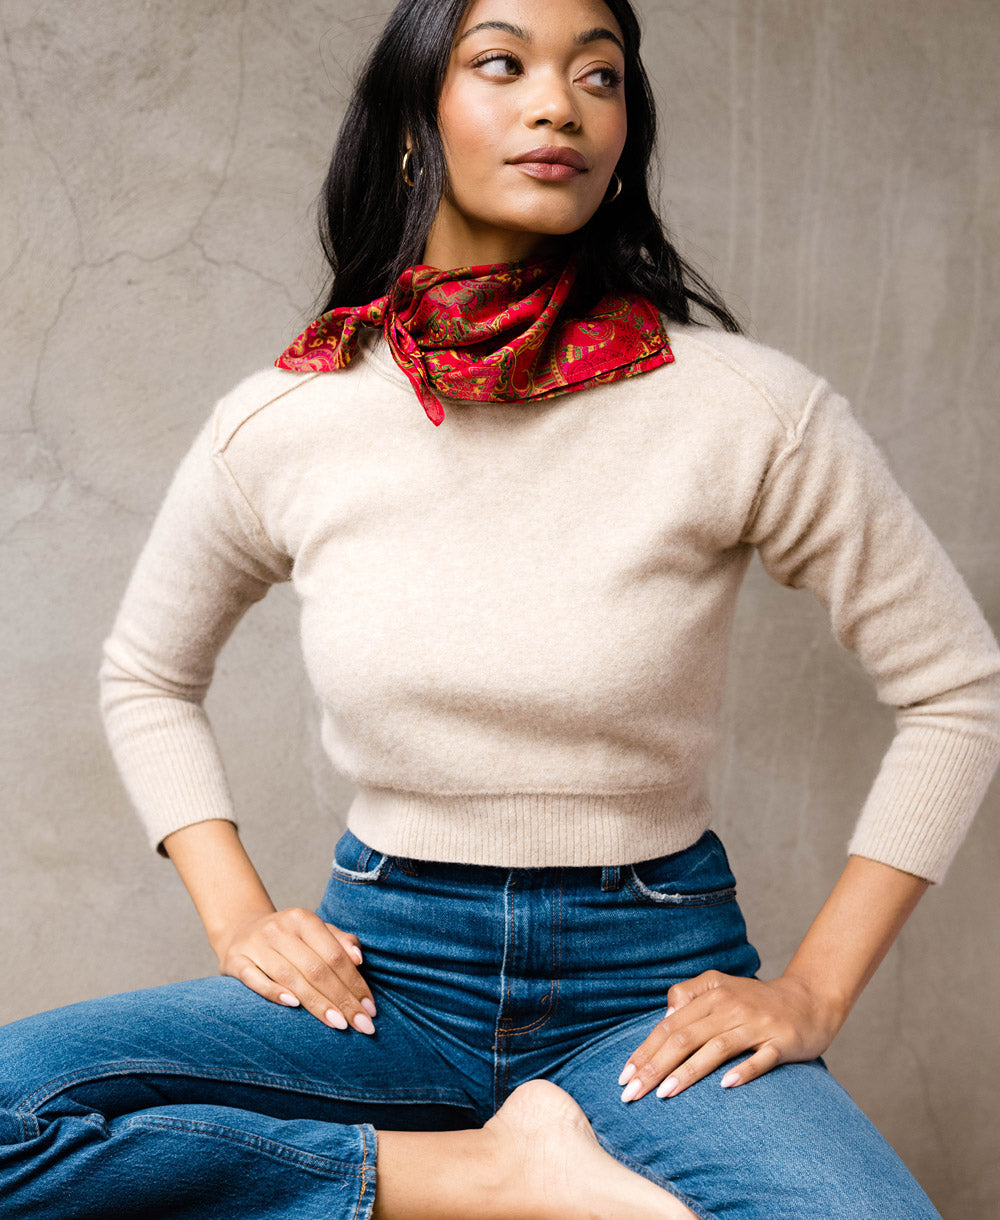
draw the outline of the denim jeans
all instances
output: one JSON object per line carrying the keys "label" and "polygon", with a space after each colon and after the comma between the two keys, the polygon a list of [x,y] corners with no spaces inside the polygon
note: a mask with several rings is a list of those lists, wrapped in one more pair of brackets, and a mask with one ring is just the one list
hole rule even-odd
{"label": "denim jeans", "polygon": [[743,1054],[675,1097],[622,1103],[617,1079],[627,1059],[664,1014],[668,987],[710,968],[754,977],[761,961],[748,939],[725,849],[712,830],[684,851],[624,866],[512,868],[414,860],[380,853],[346,830],[336,845],[332,873],[318,914],[359,937],[377,1012],[375,1036],[327,1027],[307,1012],[268,1002],[229,977],[209,977],[74,1004],[0,1027],[0,1212],[6,1220],[71,1220],[100,1217],[169,1217],[173,1220],[369,1220],[376,1191],[377,1130],[443,1130],[483,1126],[520,1082],[542,1076],[567,1090],[586,1112],[602,1146],[621,1162],[678,1196],[698,1217],[753,1220],[847,1217],[856,1220],[921,1220],[939,1215],[903,1164],[820,1059],[783,1065],[747,1084],[723,1090],[718,1081]]}

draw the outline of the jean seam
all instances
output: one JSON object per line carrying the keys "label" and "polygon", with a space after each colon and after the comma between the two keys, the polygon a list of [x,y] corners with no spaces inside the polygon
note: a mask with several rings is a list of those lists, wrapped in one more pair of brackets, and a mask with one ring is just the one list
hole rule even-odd
{"label": "jean seam", "polygon": [[125,1060],[64,1074],[49,1081],[21,1100],[14,1112],[25,1118],[74,1085],[136,1074],[147,1076],[165,1075],[192,1079],[256,1085],[281,1092],[334,1100],[379,1103],[468,1104],[465,1095],[453,1090],[443,1089],[424,1091],[414,1094],[372,1095],[348,1089],[332,1090],[327,1086],[300,1077],[280,1077],[269,1074],[235,1070],[192,1069],[191,1065],[183,1065],[165,1061]]}
{"label": "jean seam", "polygon": [[8,1112],[17,1117],[21,1124],[24,1142],[30,1142],[41,1134],[42,1127],[34,1113],[17,1108],[13,1108]]}
{"label": "jean seam", "polygon": [[[549,1022],[557,1009],[561,978],[561,924],[563,885],[560,878],[558,889],[556,912],[552,928],[553,978],[546,999],[551,1001],[542,1016],[526,1026],[503,1030],[505,1036],[517,1035],[535,1031]],[[509,996],[509,983],[507,990]]]}
{"label": "jean seam", "polygon": [[375,868],[366,871],[352,870],[334,861],[331,868],[332,875],[346,884],[359,884],[368,885],[376,882],[387,876],[392,867],[392,859],[387,856]]}
{"label": "jean seam", "polygon": [[688,895],[656,891],[645,885],[630,865],[631,876],[626,880],[626,886],[638,896],[653,905],[677,907],[701,907],[724,904],[735,899],[736,891],[735,885]]}
{"label": "jean seam", "polygon": [[121,1120],[120,1128],[163,1128],[201,1134],[247,1147],[279,1161],[291,1163],[328,1177],[335,1176],[345,1171],[356,1176],[363,1176],[363,1163],[316,1155],[264,1137],[246,1134],[234,1128],[201,1120],[183,1119],[158,1115],[134,1115]]}
{"label": "jean seam", "polygon": [[359,1195],[354,1215],[357,1216],[365,1200],[369,1178],[367,1171],[369,1150],[366,1125],[361,1124],[360,1129],[363,1145],[363,1154],[359,1172],[361,1179]]}
{"label": "jean seam", "polygon": [[668,1180],[651,1173],[647,1167],[636,1161],[626,1153],[610,1146],[602,1139],[599,1133],[595,1132],[598,1142],[609,1154],[635,1172],[668,1192],[690,1209],[701,1220],[717,1220],[716,1215],[703,1209],[698,1202],[692,1199]]}

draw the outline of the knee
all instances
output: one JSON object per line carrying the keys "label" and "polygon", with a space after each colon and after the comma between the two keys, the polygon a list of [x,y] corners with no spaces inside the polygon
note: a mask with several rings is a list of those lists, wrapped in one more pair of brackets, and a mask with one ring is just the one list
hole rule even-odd
{"label": "knee", "polygon": [[32,1096],[52,1074],[52,1060],[58,1058],[59,1040],[52,1027],[51,1014],[47,1013],[15,1021],[0,1027],[0,1109],[17,1110],[29,1104]]}

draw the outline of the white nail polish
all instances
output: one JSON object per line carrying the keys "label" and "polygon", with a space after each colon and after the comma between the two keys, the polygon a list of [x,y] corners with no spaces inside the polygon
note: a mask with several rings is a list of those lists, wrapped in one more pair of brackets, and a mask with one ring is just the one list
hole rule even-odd
{"label": "white nail polish", "polygon": [[624,1103],[630,1102],[634,1098],[641,1088],[641,1081],[637,1079],[633,1079],[625,1088],[620,1100]]}
{"label": "white nail polish", "polygon": [[664,1080],[658,1087],[656,1091],[657,1098],[666,1098],[677,1086],[679,1082],[676,1077],[672,1076]]}
{"label": "white nail polish", "polygon": [[634,1075],[636,1071],[636,1066],[632,1062],[627,1063],[618,1080],[619,1086],[624,1086]]}
{"label": "white nail polish", "polygon": [[325,1014],[325,1018],[328,1023],[339,1029],[343,1030],[348,1028],[347,1020],[339,1010],[331,1007]]}
{"label": "white nail polish", "polygon": [[720,1082],[721,1087],[726,1088],[731,1087],[739,1082],[740,1077],[738,1073],[735,1069],[729,1071],[722,1079]]}
{"label": "white nail polish", "polygon": [[281,993],[279,996],[279,1001],[284,1005],[291,1007],[296,1007],[300,1005],[300,1001],[294,996],[288,993]]}

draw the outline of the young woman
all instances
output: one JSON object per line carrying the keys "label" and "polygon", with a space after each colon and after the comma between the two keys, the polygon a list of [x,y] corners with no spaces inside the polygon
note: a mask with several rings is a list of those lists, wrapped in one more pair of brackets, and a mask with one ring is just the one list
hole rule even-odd
{"label": "young woman", "polygon": [[[794,361],[743,338],[721,300],[677,258],[650,206],[645,182],[655,123],[628,0],[402,0],[373,52],[346,119],[325,190],[324,238],[334,277],[323,314],[269,369],[249,377],[219,403],[176,474],[105,647],[104,706],[114,753],[153,843],[177,865],[219,959],[221,976],[90,1001],[14,1023],[0,1031],[0,1189],[5,1217],[553,1218],[557,1217],[914,1218],[938,1215],[905,1167],[833,1078],[821,1058],[927,885],[944,876],[1000,754],[1000,653],[975,601],[842,399]],[[737,589],[754,548],[776,581],[813,590],[898,716],[895,736],[854,831],[844,872],[781,977],[761,980],[703,786]],[[303,652],[324,711],[324,742],[334,766],[358,785],[320,909],[276,911],[243,847],[203,704],[217,653],[248,606],[289,578],[301,596]]]}

